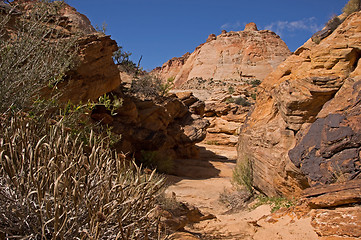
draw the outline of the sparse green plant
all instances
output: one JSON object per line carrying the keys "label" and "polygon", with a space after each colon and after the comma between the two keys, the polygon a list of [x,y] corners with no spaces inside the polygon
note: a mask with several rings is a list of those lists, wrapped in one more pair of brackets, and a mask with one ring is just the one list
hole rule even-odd
{"label": "sparse green plant", "polygon": [[168,78],[166,82],[162,81],[159,77],[149,74],[145,74],[139,78],[133,80],[131,86],[130,91],[137,96],[142,98],[149,99],[166,96],[173,87],[174,85],[173,80],[174,82],[174,78]]}
{"label": "sparse green plant", "polygon": [[253,165],[251,161],[248,157],[246,157],[242,160],[237,162],[236,166],[233,170],[232,182],[237,186],[243,186],[250,194],[254,194],[253,181]]}
{"label": "sparse green plant", "polygon": [[165,83],[160,82],[159,84],[158,82],[159,95],[163,97],[164,95],[165,97],[174,86],[174,82],[175,78],[174,77],[170,77],[170,79],[169,77]]}
{"label": "sparse green plant", "polygon": [[338,16],[334,15],[326,24],[326,27],[332,31],[333,32],[342,22]]}
{"label": "sparse green plant", "polygon": [[360,11],[361,7],[361,1],[359,0],[349,0],[345,6],[344,5],[343,12],[348,15],[349,15],[354,12],[359,11]]}
{"label": "sparse green plant", "polygon": [[224,101],[227,103],[234,103],[235,102],[235,98],[231,97],[228,98]]}
{"label": "sparse green plant", "polygon": [[164,179],[157,177],[154,171],[150,174],[143,174],[142,169],[133,164],[128,164],[109,148],[106,142],[91,132],[88,145],[71,135],[61,122],[51,126],[38,124],[26,116],[22,117],[1,116],[0,125],[0,231],[8,239],[16,238],[31,239],[158,239],[159,219],[154,213],[157,195],[161,193]]}
{"label": "sparse green plant", "polygon": [[[77,35],[69,36],[57,27],[62,20],[58,13],[63,6],[62,2],[42,1],[36,1],[32,6],[32,10],[18,16],[15,21],[10,21],[13,17],[10,12],[8,15],[0,15],[0,104],[0,112],[3,112],[10,108],[14,109],[21,109],[30,108],[34,100],[39,98],[39,91],[47,86],[51,88],[54,93],[60,95],[61,93],[57,88],[58,83],[63,81],[65,74],[76,62],[77,44]],[[22,4],[16,6],[21,8]]]}
{"label": "sparse green plant", "polygon": [[235,104],[240,105],[244,107],[251,106],[251,103],[246,100],[246,99],[241,96],[237,98],[234,100],[234,103],[237,103]]}
{"label": "sparse green plant", "polygon": [[254,80],[253,80],[250,82],[253,87],[256,87],[260,85],[261,83],[261,81],[257,79],[256,79]]}
{"label": "sparse green plant", "polygon": [[220,143],[218,141],[214,140],[210,140],[206,141],[206,144],[209,145],[220,145]]}
{"label": "sparse green plant", "polygon": [[235,91],[233,86],[229,86],[228,91],[229,94],[233,94]]}
{"label": "sparse green plant", "polygon": [[116,96],[112,94],[104,94],[98,98],[98,103],[96,104],[101,104],[105,106],[107,110],[109,110],[113,116],[116,115],[116,110],[120,107],[121,107],[123,103],[123,99],[119,98]]}
{"label": "sparse green plant", "polygon": [[263,205],[267,204],[271,206],[271,212],[274,212],[282,208],[289,208],[293,206],[295,206],[296,202],[295,198],[290,200],[283,197],[268,197],[262,194],[261,194],[257,196],[257,202],[252,208],[254,209],[262,205]]}
{"label": "sparse green plant", "polygon": [[107,28],[108,25],[107,25],[105,21],[104,21],[101,26],[100,26],[96,24],[95,27],[96,31],[100,32],[101,33],[106,34]]}
{"label": "sparse green plant", "polygon": [[163,173],[170,173],[173,171],[174,167],[174,163],[173,159],[169,156],[167,156],[158,151],[146,151],[142,150],[141,153],[141,160],[142,164],[147,167],[152,169],[156,169],[158,172]]}
{"label": "sparse green plant", "polygon": [[256,101],[257,95],[256,93],[252,93],[251,96],[251,97],[254,101],[255,99]]}
{"label": "sparse green plant", "polygon": [[121,67],[121,71],[122,70],[129,73],[133,73],[137,75],[141,70],[139,68],[131,59],[130,61],[130,55],[131,57],[132,53],[125,51],[122,46],[118,46],[118,50],[113,53],[113,59],[115,63],[116,64]]}

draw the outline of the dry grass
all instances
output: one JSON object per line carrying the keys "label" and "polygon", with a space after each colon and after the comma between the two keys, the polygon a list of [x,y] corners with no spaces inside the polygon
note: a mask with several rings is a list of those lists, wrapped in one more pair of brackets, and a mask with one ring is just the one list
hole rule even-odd
{"label": "dry grass", "polygon": [[89,139],[89,145],[85,146],[83,142],[69,134],[61,123],[51,126],[37,124],[25,117],[7,117],[0,120],[0,233],[5,233],[7,238],[12,239],[137,239],[158,239],[160,230],[157,216],[153,213],[157,196],[163,184],[163,180],[156,176],[154,172],[149,175],[143,174],[141,169],[135,165],[130,165],[118,158],[116,153],[112,152],[104,140],[98,138],[91,133]]}

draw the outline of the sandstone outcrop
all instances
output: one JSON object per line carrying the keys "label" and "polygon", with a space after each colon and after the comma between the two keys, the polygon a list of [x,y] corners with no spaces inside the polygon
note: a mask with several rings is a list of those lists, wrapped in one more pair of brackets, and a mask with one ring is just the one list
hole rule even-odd
{"label": "sandstone outcrop", "polygon": [[[112,58],[113,54],[118,48],[116,42],[104,34],[96,32],[89,20],[86,16],[77,12],[76,9],[65,3],[59,3],[59,14],[50,15],[51,19],[46,24],[57,24],[56,28],[61,34],[51,41],[66,41],[70,38],[77,38],[78,52],[75,67],[66,73],[66,77],[62,83],[57,86],[62,90],[62,94],[60,100],[66,102],[70,101],[74,103],[83,102],[90,100],[95,100],[100,96],[115,89],[120,85],[121,81],[117,67],[114,63]],[[11,3],[20,13],[25,15],[32,10],[37,2],[32,0],[16,0]],[[49,95],[51,90],[45,87],[42,91],[44,95]]]}
{"label": "sandstone outcrop", "polygon": [[262,30],[258,31],[256,24],[252,23],[246,25],[245,31],[229,32],[223,31],[221,35],[210,34],[206,42],[197,47],[195,51],[189,55],[187,54],[176,61],[172,60],[168,61],[161,67],[152,71],[165,79],[171,76],[175,77],[175,86],[179,87],[189,80],[196,78],[221,80],[228,79],[234,79],[240,81],[246,78],[257,79],[262,80],[291,54],[285,43],[273,32],[266,30]]}
{"label": "sandstone outcrop", "polygon": [[300,194],[302,189],[315,185],[335,182],[339,177],[348,180],[360,177],[360,96],[361,64],[359,60],[361,56],[361,11],[351,15],[330,35],[317,44],[309,40],[267,77],[260,86],[260,90],[255,107],[240,135],[238,146],[239,161],[251,160],[253,164],[255,187],[269,195],[276,195],[295,196]]}
{"label": "sandstone outcrop", "polygon": [[124,94],[116,90],[112,93],[123,99],[123,103],[121,107],[116,110],[116,114],[112,116],[109,111],[102,111],[100,115],[98,111],[93,111],[92,116],[93,119],[109,125],[114,133],[121,135],[121,140],[115,144],[117,150],[131,157],[134,156],[139,159],[141,158],[141,151],[150,152],[158,152],[163,158],[184,158],[197,156],[198,151],[194,144],[201,141],[206,137],[206,132],[209,122],[196,113],[192,113],[192,107],[196,105],[202,105],[200,101],[194,97],[191,93],[178,97],[174,95],[160,101],[142,100]]}
{"label": "sandstone outcrop", "polygon": [[81,37],[78,41],[79,46],[78,55],[79,63],[75,68],[67,73],[67,78],[64,84],[61,85],[64,89],[61,99],[65,101],[69,100],[75,103],[82,101],[82,102],[86,102],[89,100],[95,100],[100,96],[115,89],[120,85],[121,81],[118,68],[114,63],[112,58],[113,54],[118,48],[117,43],[108,36],[101,33],[95,33]]}

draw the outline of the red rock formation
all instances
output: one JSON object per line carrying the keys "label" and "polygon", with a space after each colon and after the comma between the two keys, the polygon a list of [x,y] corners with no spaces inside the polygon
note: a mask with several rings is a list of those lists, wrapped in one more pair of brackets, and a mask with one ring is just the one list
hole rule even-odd
{"label": "red rock formation", "polygon": [[257,26],[253,23],[249,23],[246,27],[244,31],[234,32],[229,32],[223,31],[221,35],[217,36],[213,34],[209,35],[206,43],[202,44],[187,58],[185,62],[181,62],[173,67],[168,62],[154,72],[159,73],[162,78],[166,78],[170,76],[175,77],[175,84],[178,88],[187,81],[194,78],[213,79],[221,80],[226,79],[234,79],[238,80],[249,77],[261,80],[275,68],[291,54],[285,43],[273,32],[266,30],[257,31]]}
{"label": "red rock formation", "polygon": [[180,58],[175,57],[169,60],[160,67],[155,68],[152,72],[153,74],[158,75],[163,79],[166,80],[172,77],[175,77],[181,69],[189,57],[191,55],[188,52],[181,57],[178,57]]}
{"label": "red rock formation", "polygon": [[239,161],[246,159],[251,159],[253,163],[254,175],[254,185],[259,189],[269,195],[280,195],[293,196],[298,195],[302,189],[312,185],[329,183],[336,180],[337,176],[343,177],[347,180],[360,177],[361,167],[359,154],[360,150],[360,103],[361,65],[359,60],[361,56],[361,11],[351,15],[329,36],[321,41],[318,45],[310,40],[301,47],[264,80],[261,85],[255,108],[241,134],[238,145]]}

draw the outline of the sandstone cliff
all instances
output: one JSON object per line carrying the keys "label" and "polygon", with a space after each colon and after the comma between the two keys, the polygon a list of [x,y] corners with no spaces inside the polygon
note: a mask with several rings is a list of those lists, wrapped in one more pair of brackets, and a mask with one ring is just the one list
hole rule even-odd
{"label": "sandstone cliff", "polygon": [[279,195],[293,196],[298,195],[302,189],[310,186],[360,178],[361,167],[360,160],[360,102],[361,64],[359,60],[361,56],[361,11],[351,15],[329,36],[317,44],[309,40],[267,77],[260,86],[260,90],[255,107],[240,135],[238,146],[238,162],[249,160],[253,163],[253,179],[255,187],[269,195]]}
{"label": "sandstone cliff", "polygon": [[221,35],[217,36],[213,34],[209,36],[206,42],[197,47],[193,53],[188,56],[187,54],[181,58],[168,61],[161,67],[152,71],[165,79],[171,76],[175,77],[175,84],[177,88],[189,80],[196,78],[221,80],[228,79],[232,79],[241,80],[245,78],[250,78],[262,80],[283,61],[291,54],[285,43],[273,32],[266,30],[262,30],[258,31],[257,26],[253,23],[248,23],[244,31],[234,32],[229,32],[223,31]]}

